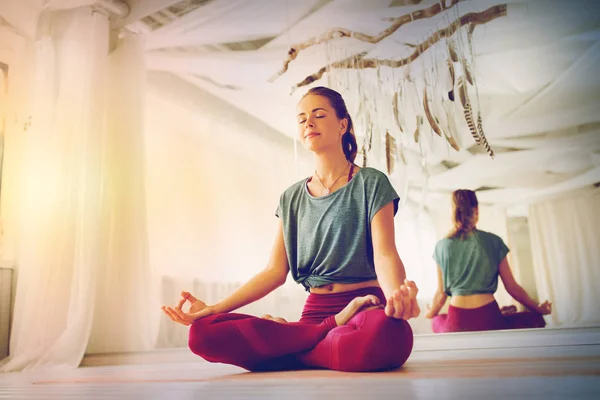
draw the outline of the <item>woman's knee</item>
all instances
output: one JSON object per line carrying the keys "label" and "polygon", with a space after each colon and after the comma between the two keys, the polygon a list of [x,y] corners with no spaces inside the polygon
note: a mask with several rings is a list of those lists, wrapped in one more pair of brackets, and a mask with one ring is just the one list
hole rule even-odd
{"label": "woman's knee", "polygon": [[215,349],[214,341],[216,334],[218,337],[218,325],[213,324],[219,316],[218,314],[204,318],[198,319],[190,326],[188,342],[188,346],[193,353],[210,361],[212,351],[210,351]]}
{"label": "woman's knee", "polygon": [[446,314],[442,314],[436,316],[432,318],[431,323],[432,331],[435,333],[444,333],[446,330],[447,316]]}
{"label": "woman's knee", "polygon": [[374,341],[390,353],[390,362],[395,361],[394,367],[399,367],[405,363],[412,351],[414,338],[413,332],[411,326],[406,320],[391,318],[385,315],[384,311],[382,309],[377,315],[373,316],[377,318],[376,325],[374,328]]}
{"label": "woman's knee", "polygon": [[403,365],[411,354],[413,345],[413,332],[407,321],[388,317],[383,310],[368,311],[364,317],[350,322],[356,329],[356,335],[340,337],[338,350],[339,358],[339,369],[347,371],[370,371],[397,368]]}

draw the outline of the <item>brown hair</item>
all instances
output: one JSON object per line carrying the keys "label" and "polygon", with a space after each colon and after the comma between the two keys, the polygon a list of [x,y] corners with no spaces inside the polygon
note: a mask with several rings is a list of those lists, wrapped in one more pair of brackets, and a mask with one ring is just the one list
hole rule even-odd
{"label": "brown hair", "polygon": [[478,208],[478,201],[474,191],[464,189],[460,189],[453,192],[452,196],[453,206],[453,212],[452,214],[454,226],[447,236],[449,238],[456,238],[465,239],[475,228],[476,222],[475,218]]}
{"label": "brown hair", "polygon": [[310,89],[303,97],[303,98],[309,95],[318,95],[327,98],[330,104],[334,109],[338,119],[347,119],[348,123],[346,131],[342,137],[342,148],[347,160],[353,163],[356,157],[358,147],[353,127],[353,123],[341,94],[334,90],[323,86],[319,86]]}

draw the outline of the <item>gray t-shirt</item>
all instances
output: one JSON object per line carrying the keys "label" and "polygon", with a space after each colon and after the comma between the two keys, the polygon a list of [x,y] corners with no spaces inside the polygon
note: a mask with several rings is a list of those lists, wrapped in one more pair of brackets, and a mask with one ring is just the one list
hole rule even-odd
{"label": "gray t-shirt", "polygon": [[359,170],[348,184],[328,195],[314,198],[307,189],[308,177],[285,190],[281,196],[276,215],[282,219],[284,239],[289,264],[293,279],[304,286],[307,290],[330,283],[356,283],[376,279],[374,266],[371,227],[372,217],[386,204],[394,201],[394,215],[397,212],[399,197],[385,174],[378,170],[367,167]]}
{"label": "gray t-shirt", "polygon": [[433,257],[442,270],[444,290],[447,295],[466,295],[488,293],[493,294],[497,290],[499,265],[509,251],[508,247],[500,237],[492,233],[475,229],[468,237],[463,240],[456,238],[444,238],[436,244]]}

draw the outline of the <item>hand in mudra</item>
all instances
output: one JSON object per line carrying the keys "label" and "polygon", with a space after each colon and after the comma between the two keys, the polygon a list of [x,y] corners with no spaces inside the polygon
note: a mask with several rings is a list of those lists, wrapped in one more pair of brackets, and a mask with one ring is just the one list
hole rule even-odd
{"label": "hand in mudra", "polygon": [[385,314],[389,317],[406,320],[418,317],[420,313],[420,308],[417,302],[417,297],[418,289],[414,281],[405,280],[399,289],[394,292],[394,294],[387,299],[387,303],[385,309]]}
{"label": "hand in mudra", "polygon": [[[208,306],[202,301],[197,299],[188,292],[183,291],[181,294],[182,298],[175,307],[161,306],[164,313],[172,320],[187,326],[191,325],[195,320],[214,314],[214,310],[213,307]],[[186,302],[190,302],[190,309],[185,313],[182,308]]]}
{"label": "hand in mudra", "polygon": [[546,315],[551,314],[552,308],[552,303],[545,301],[545,302],[539,305],[538,308],[538,312],[543,315]]}

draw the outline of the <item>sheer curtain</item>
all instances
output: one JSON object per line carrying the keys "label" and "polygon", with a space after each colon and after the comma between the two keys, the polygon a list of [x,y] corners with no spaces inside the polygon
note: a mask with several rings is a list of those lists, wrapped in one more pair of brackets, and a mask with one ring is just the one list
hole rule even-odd
{"label": "sheer curtain", "polygon": [[569,197],[529,205],[529,219],[532,253],[538,292],[541,301],[547,299],[553,303],[553,313],[548,317],[555,326],[600,325],[600,314],[597,303],[597,282],[600,282],[600,207],[600,189],[588,192],[578,193]]}
{"label": "sheer curtain", "polygon": [[131,351],[154,349],[158,327],[159,308],[148,260],[144,179],[143,107],[145,95],[142,44],[140,38],[125,36],[109,56],[109,24],[106,16],[84,7],[74,10],[44,13],[38,29],[38,37],[23,56],[26,77],[19,91],[28,95],[11,117],[21,122],[10,127],[9,137],[21,137],[6,153],[20,156],[18,162],[11,163],[11,180],[16,193],[8,211],[17,217],[7,219],[17,227],[6,231],[14,232],[14,257],[19,271],[9,357],[2,361],[0,372],[44,368],[77,367],[86,352]]}
{"label": "sheer curtain", "polygon": [[157,288],[156,275],[151,273],[148,254],[145,183],[144,114],[146,76],[144,70],[143,39],[136,35],[127,35],[109,57],[108,82],[108,101],[106,111],[106,148],[105,163],[103,220],[107,223],[105,235],[107,256],[98,277],[98,287],[93,327],[87,353],[150,350],[154,347],[158,330],[158,319],[161,315]]}
{"label": "sheer curtain", "polygon": [[108,25],[107,18],[88,9],[80,9],[69,12],[46,15],[40,23],[39,39],[31,44],[30,58],[31,82],[27,108],[19,111],[28,116],[30,123],[23,126],[22,159],[19,166],[18,239],[15,254],[19,272],[9,356],[3,363],[4,371],[56,366],[77,366],[84,354],[92,322],[95,283],[102,258],[100,243],[101,170],[104,92],[106,73],[106,55],[108,51]]}

